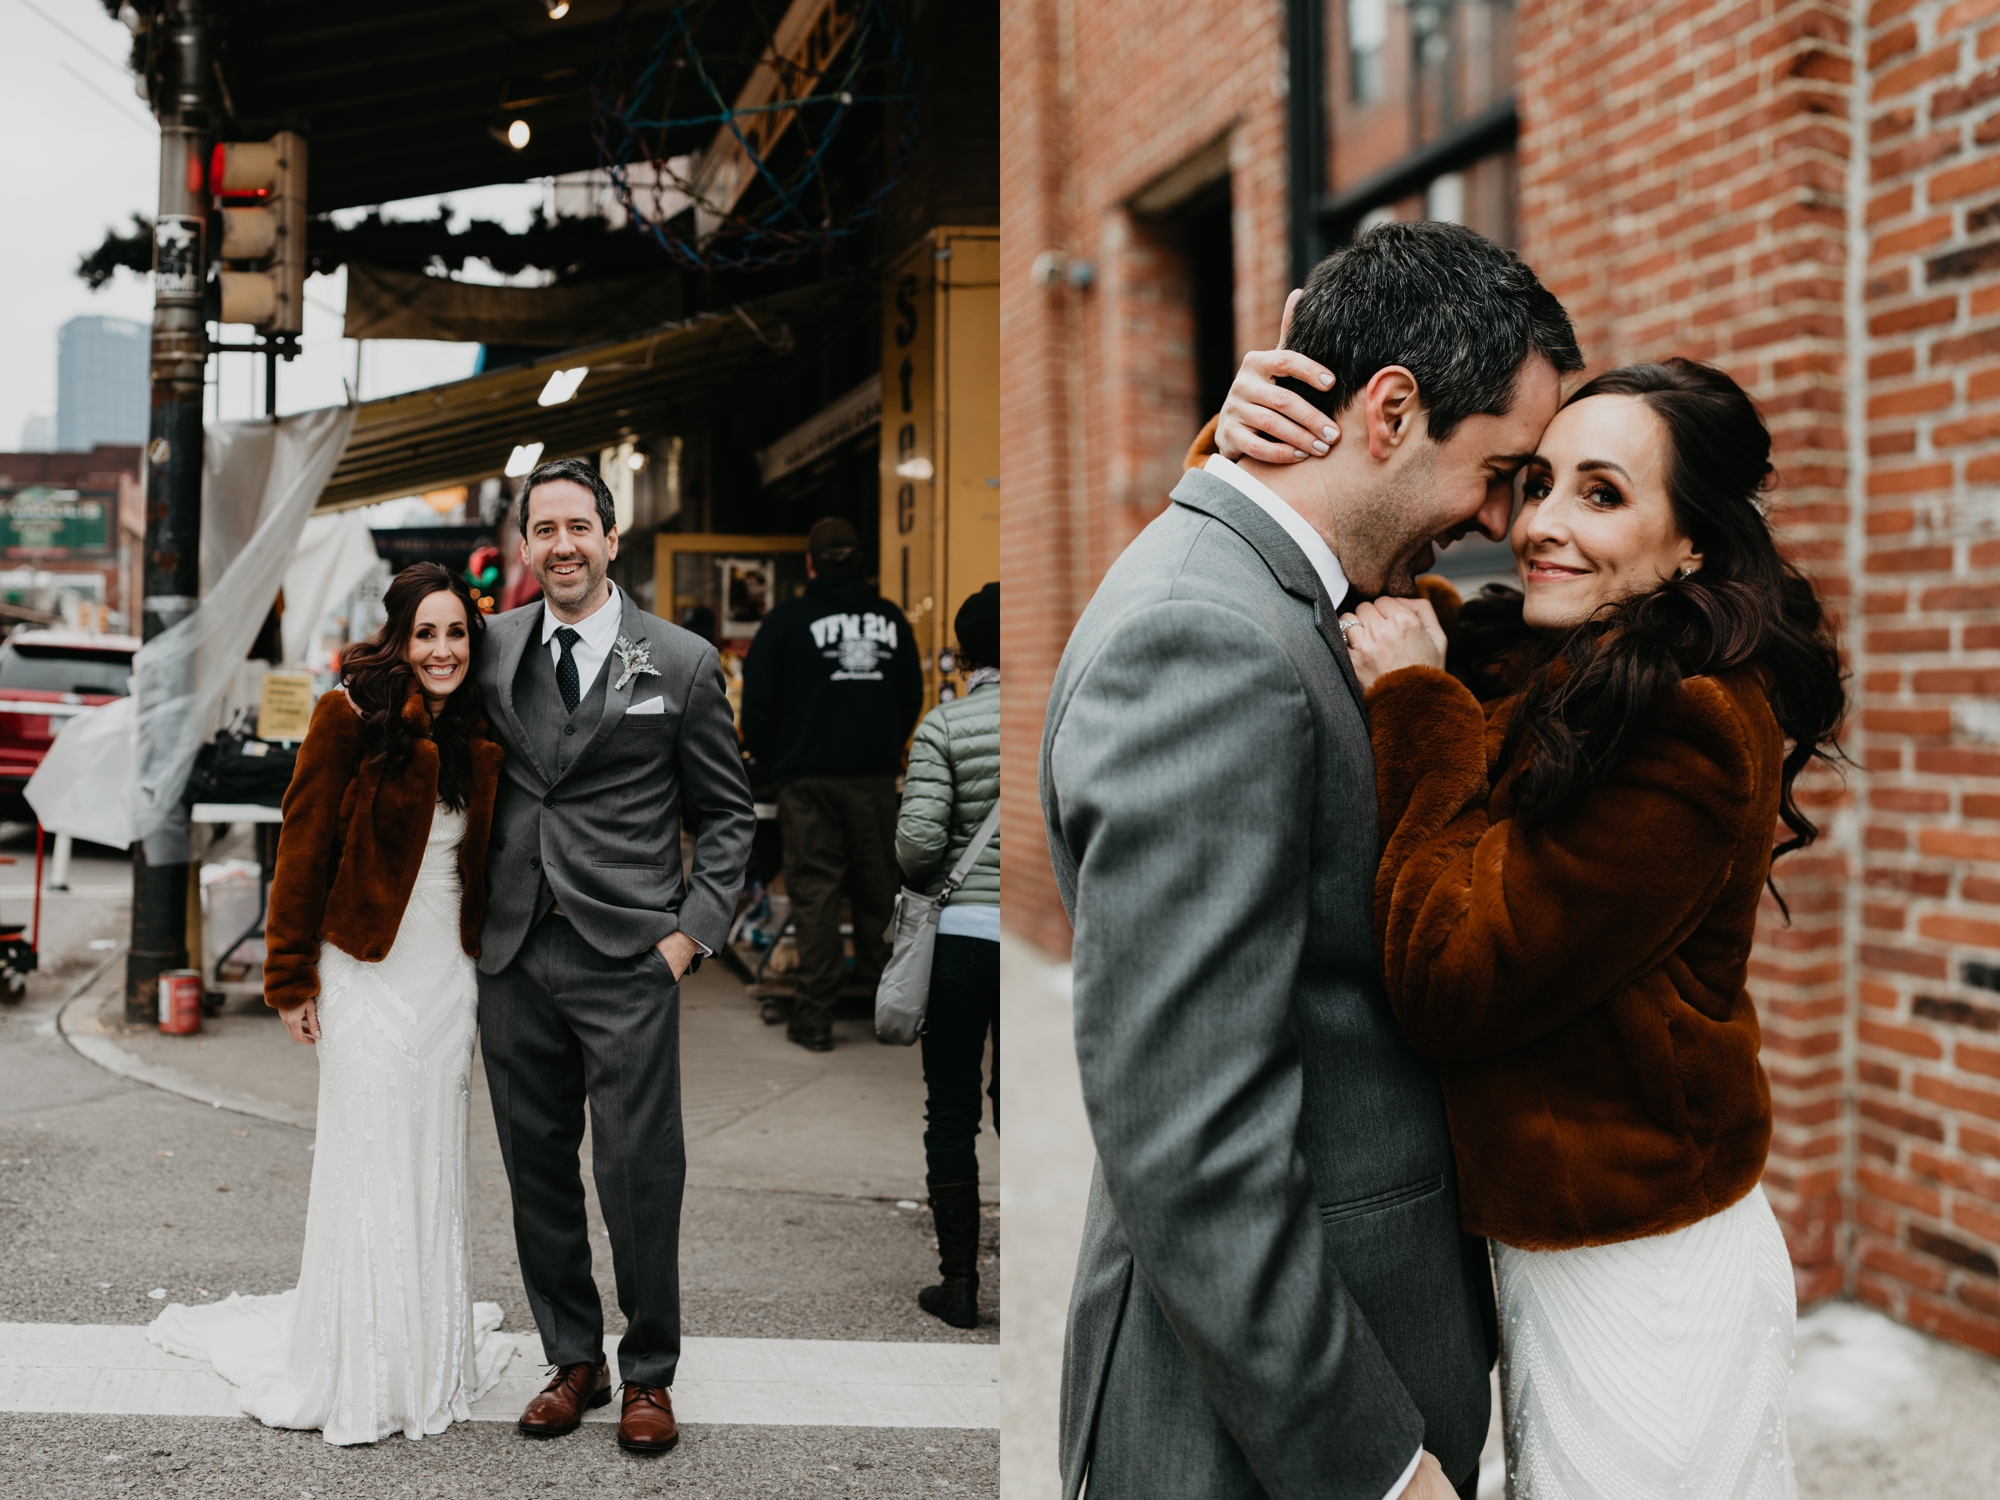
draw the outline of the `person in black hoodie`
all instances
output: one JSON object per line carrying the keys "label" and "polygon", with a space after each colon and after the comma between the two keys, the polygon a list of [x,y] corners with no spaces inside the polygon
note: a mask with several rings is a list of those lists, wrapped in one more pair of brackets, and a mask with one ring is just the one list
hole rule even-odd
{"label": "person in black hoodie", "polygon": [[852,907],[857,982],[873,985],[890,953],[885,933],[900,877],[894,850],[898,774],[923,701],[922,671],[912,630],[899,609],[868,587],[857,532],[842,518],[825,518],[808,534],[808,586],[803,596],[775,606],[762,622],[745,662],[742,709],[745,740],[777,791],[785,874],[799,954],[798,989],[787,1038],[812,1051],[832,1048],[831,1017],[844,975],[838,904],[844,887]]}

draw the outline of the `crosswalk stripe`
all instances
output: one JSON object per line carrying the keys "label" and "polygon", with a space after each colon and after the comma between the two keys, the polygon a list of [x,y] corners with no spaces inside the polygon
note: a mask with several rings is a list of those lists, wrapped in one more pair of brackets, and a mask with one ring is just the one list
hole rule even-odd
{"label": "crosswalk stripe", "polygon": [[[673,1393],[676,1416],[685,1423],[996,1429],[999,1424],[999,1354],[998,1345],[782,1339],[686,1338]],[[147,1341],[140,1326],[0,1323],[0,1412],[212,1417],[240,1416],[233,1388],[205,1365],[160,1350]],[[517,1354],[493,1390],[472,1408],[474,1421],[513,1421],[545,1380],[536,1339],[516,1333]],[[586,1416],[590,1421],[616,1421],[616,1401]],[[616,1370],[615,1337],[607,1339],[607,1354]]]}

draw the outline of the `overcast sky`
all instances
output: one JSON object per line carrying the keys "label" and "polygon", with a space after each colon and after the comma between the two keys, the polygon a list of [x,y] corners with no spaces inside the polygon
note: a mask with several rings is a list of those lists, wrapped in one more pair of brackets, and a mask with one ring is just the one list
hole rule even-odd
{"label": "overcast sky", "polygon": [[[128,227],[133,211],[151,215],[157,208],[158,132],[125,64],[129,34],[93,0],[0,0],[0,54],[11,58],[7,88],[0,92],[0,139],[10,143],[5,183],[16,214],[16,231],[0,239],[0,377],[0,452],[16,449],[27,416],[56,408],[56,330],[72,316],[92,314],[151,322],[150,279],[123,272],[95,294],[74,273],[79,258],[100,244],[107,226]],[[344,275],[309,279],[302,355],[279,371],[279,409],[292,412],[341,402],[356,372],[356,343],[340,337]],[[362,395],[372,397],[462,377],[472,371],[477,345],[374,340],[361,356]],[[211,417],[234,418],[262,414],[261,357],[238,355],[212,361]],[[481,215],[521,229],[546,188],[527,184],[477,189],[448,197],[456,218]],[[429,216],[436,199],[391,206],[392,217]],[[229,342],[246,341],[252,330],[232,326],[223,332]]]}

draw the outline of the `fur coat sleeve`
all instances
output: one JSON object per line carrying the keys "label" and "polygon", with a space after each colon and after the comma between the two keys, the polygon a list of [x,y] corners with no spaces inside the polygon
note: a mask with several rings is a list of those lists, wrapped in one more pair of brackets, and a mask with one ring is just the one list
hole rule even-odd
{"label": "fur coat sleeve", "polygon": [[266,924],[265,999],[280,1009],[318,996],[317,966],[320,934],[330,885],[339,857],[341,832],[358,766],[362,718],[344,691],[327,691],[319,699],[282,804],[283,814]]}
{"label": "fur coat sleeve", "polygon": [[1551,1033],[1663,963],[1707,916],[1740,858],[1759,776],[1751,732],[1732,700],[1713,679],[1690,679],[1612,779],[1532,831],[1510,813],[1505,778],[1490,792],[1488,750],[1505,730],[1505,711],[1489,720],[1467,688],[1440,670],[1415,666],[1385,675],[1368,693],[1385,850],[1376,880],[1375,919],[1386,984],[1400,1023],[1416,1047],[1438,1058],[1490,1057]]}

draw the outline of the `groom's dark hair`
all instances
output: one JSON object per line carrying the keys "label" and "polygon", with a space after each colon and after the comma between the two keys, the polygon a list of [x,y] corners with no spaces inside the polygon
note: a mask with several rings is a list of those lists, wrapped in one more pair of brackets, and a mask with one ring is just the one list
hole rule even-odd
{"label": "groom's dark hair", "polygon": [[542,463],[528,475],[522,487],[518,508],[518,525],[523,538],[529,535],[531,497],[537,486],[559,480],[566,480],[580,485],[592,494],[602,531],[608,535],[616,526],[615,501],[608,486],[593,463],[583,458],[564,458]]}
{"label": "groom's dark hair", "polygon": [[1299,382],[1285,382],[1330,415],[1338,416],[1380,369],[1403,365],[1416,377],[1432,440],[1445,442],[1463,419],[1475,414],[1503,415],[1510,409],[1519,368],[1536,353],[1548,359],[1559,374],[1581,370],[1583,362],[1568,315],[1519,257],[1461,225],[1424,221],[1378,225],[1312,269],[1284,345],[1321,363],[1336,376],[1333,389],[1320,393]]}

